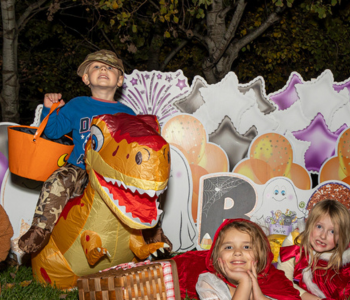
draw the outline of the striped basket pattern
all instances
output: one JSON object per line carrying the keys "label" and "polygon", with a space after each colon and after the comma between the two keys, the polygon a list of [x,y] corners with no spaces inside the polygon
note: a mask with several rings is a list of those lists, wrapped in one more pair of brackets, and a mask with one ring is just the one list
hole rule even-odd
{"label": "striped basket pattern", "polygon": [[[161,263],[156,262],[154,263],[148,264],[127,269],[114,269],[85,276],[79,278],[77,282],[80,300],[139,300],[167,300],[166,285],[164,277],[163,268]],[[167,260],[167,262],[171,263],[175,293],[175,299],[181,299],[178,282],[178,277],[175,260]]]}

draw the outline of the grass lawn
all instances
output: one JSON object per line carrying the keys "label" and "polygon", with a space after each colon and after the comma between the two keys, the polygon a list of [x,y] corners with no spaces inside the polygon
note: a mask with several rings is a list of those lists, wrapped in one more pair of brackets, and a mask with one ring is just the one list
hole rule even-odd
{"label": "grass lawn", "polygon": [[50,286],[44,286],[38,283],[33,280],[32,271],[31,267],[23,266],[7,266],[9,267],[2,268],[0,272],[0,282],[1,284],[0,299],[19,300],[23,299],[28,300],[53,300],[57,299],[78,300],[78,290],[70,292],[65,292],[61,290],[53,288]]}

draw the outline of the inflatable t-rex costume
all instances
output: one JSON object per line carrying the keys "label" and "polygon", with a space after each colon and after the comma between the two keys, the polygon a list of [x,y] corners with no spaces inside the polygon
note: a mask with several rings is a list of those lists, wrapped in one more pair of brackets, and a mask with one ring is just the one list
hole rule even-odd
{"label": "inflatable t-rex costume", "polygon": [[146,259],[150,254],[168,245],[162,242],[150,244],[145,243],[142,234],[142,229],[153,228],[157,223],[161,212],[158,208],[158,196],[166,189],[170,170],[170,152],[169,145],[159,134],[159,125],[155,116],[148,115],[142,116],[132,116],[122,113],[114,115],[102,115],[94,118],[91,125],[91,138],[86,145],[85,156],[86,168],[89,175],[89,182],[82,196],[69,200],[53,230],[49,242],[43,250],[32,255],[32,266],[34,277],[40,281],[49,283],[63,289],[70,289],[76,285],[77,278],[122,263],[131,261],[135,255],[139,259]]}

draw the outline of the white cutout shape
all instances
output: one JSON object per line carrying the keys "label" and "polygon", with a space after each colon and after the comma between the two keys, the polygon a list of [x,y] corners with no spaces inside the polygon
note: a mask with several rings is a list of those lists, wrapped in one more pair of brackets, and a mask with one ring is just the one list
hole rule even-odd
{"label": "white cutout shape", "polygon": [[314,119],[317,114],[320,113],[323,115],[327,125],[329,127],[331,123],[333,116],[338,109],[347,104],[348,100],[348,94],[347,90],[343,90],[338,93],[333,89],[333,84],[334,82],[333,75],[330,70],[326,70],[315,80],[301,84],[296,84],[296,88],[301,102],[302,110],[307,119]]}
{"label": "white cutout shape", "polygon": [[299,100],[294,103],[287,109],[283,110],[276,110],[270,114],[278,121],[279,125],[276,132],[284,135],[287,130],[292,131],[298,131],[303,129],[307,127],[310,123],[312,119],[306,118],[302,111],[301,103]]}
{"label": "white cutout shape", "polygon": [[238,132],[243,135],[254,125],[257,130],[258,134],[265,132],[275,131],[279,124],[273,116],[272,113],[266,115],[259,110],[257,102],[254,105],[248,109],[243,113],[237,128]]}
{"label": "white cutout shape", "polygon": [[236,74],[230,71],[221,82],[211,85],[207,88],[198,89],[202,95],[205,102],[193,115],[199,119],[200,119],[208,134],[210,134],[216,130],[226,115],[229,117],[234,125],[239,124],[242,114],[254,104],[254,90],[249,91],[244,95],[238,91],[238,80]]}
{"label": "white cutout shape", "polygon": [[312,142],[299,140],[294,137],[294,136],[291,132],[287,131],[285,135],[292,146],[293,152],[293,162],[300,165],[304,168],[306,168],[305,163],[305,154],[307,150],[310,146]]}
{"label": "white cutout shape", "polygon": [[182,252],[190,250],[195,247],[195,241],[197,237],[197,233],[192,216],[192,209],[191,211],[193,186],[191,172],[189,165],[185,157],[179,149],[171,145],[170,147],[171,153],[171,170],[167,190],[165,194],[161,196],[161,203],[164,201],[162,223],[162,228],[165,234],[172,243],[174,252]]}

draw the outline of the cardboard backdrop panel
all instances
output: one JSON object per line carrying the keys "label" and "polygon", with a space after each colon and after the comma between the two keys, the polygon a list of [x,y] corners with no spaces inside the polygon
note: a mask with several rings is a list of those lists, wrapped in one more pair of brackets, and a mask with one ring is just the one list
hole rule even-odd
{"label": "cardboard backdrop panel", "polygon": [[[282,222],[281,216],[285,215],[283,221],[295,223],[295,219],[285,209],[296,213],[298,218],[302,213],[300,204],[315,190],[317,183],[342,180],[344,185],[349,181],[350,171],[347,170],[348,158],[344,153],[350,151],[345,130],[350,126],[350,78],[342,82],[335,82],[331,70],[325,70],[314,80],[306,81],[296,72],[291,73],[284,87],[267,95],[263,77],[259,76],[247,83],[239,82],[235,73],[230,72],[218,84],[208,84],[204,78],[196,76],[190,85],[181,70],[163,73],[158,71],[142,72],[135,70],[130,74],[126,74],[123,86],[118,92],[119,100],[130,107],[138,114],[154,114],[158,117],[162,130],[162,134],[172,146],[173,159],[172,174],[167,194],[163,196],[164,210],[164,227],[179,251],[188,251],[194,240],[201,240],[202,236],[195,237],[198,232],[198,219],[203,223],[198,204],[202,196],[200,190],[201,176],[208,177],[208,183],[214,178],[212,174],[220,172],[229,183],[233,180],[231,171],[240,169],[241,179],[246,178],[244,185],[248,192],[255,190],[258,199],[249,212],[239,211],[246,217],[255,218],[260,221],[272,225]],[[36,203],[37,197],[27,185],[11,183],[7,180],[2,186],[2,203],[20,206],[32,196]],[[274,201],[273,191],[278,191],[280,198],[283,191],[295,200],[288,200],[290,205],[279,209],[282,215],[271,214],[265,207],[269,201]],[[268,159],[263,151],[258,151],[266,134],[274,134],[273,148]],[[7,146],[7,139],[0,138],[0,162],[6,172]],[[229,196],[216,202],[228,207],[234,203],[233,208],[226,210],[231,212],[241,202]],[[273,150],[284,138],[286,142],[286,156]],[[17,224],[22,218],[22,212],[18,211],[9,217],[11,222]],[[32,209],[27,208],[26,222],[30,221],[29,217],[34,211],[34,203]],[[284,168],[276,169],[275,160]],[[175,217],[181,216],[181,222],[174,222]],[[18,229],[14,239],[20,234]],[[272,226],[277,231],[279,226]],[[209,214],[204,217],[209,220]],[[184,233],[185,227],[189,231]],[[341,141],[346,143],[340,146]]]}
{"label": "cardboard backdrop panel", "polygon": [[197,226],[198,231],[197,246],[197,250],[210,249],[213,237],[217,229],[225,218],[245,218],[255,222],[261,226],[267,235],[274,234],[288,235],[297,226],[298,220],[307,217],[309,212],[316,203],[325,199],[332,199],[340,202],[350,208],[350,186],[343,182],[339,181],[329,181],[321,184],[313,189],[305,190],[297,188],[291,180],[285,177],[277,177],[273,178],[263,185],[256,184],[248,178],[239,174],[230,173],[219,173],[202,176],[200,180],[198,215],[199,216]]}

